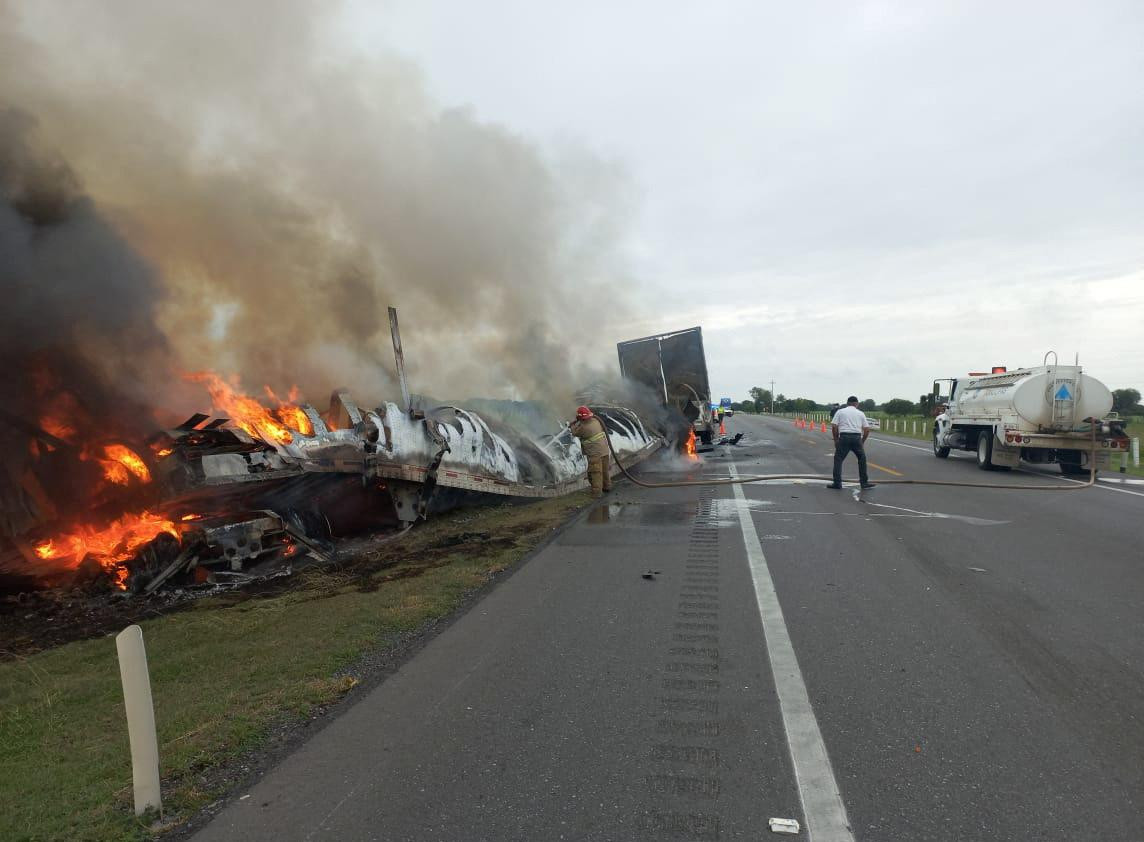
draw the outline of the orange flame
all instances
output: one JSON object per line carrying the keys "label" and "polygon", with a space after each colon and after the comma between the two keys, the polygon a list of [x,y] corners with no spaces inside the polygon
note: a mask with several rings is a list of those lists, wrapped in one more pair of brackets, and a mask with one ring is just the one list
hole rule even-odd
{"label": "orange flame", "polygon": [[74,444],[80,426],[86,417],[84,410],[78,399],[59,384],[51,373],[45,370],[33,372],[39,402],[40,414],[39,422],[41,429],[58,439]]}
{"label": "orange flame", "polygon": [[63,533],[36,545],[33,550],[39,558],[47,560],[64,560],[67,567],[77,567],[85,557],[91,557],[107,570],[115,574],[117,587],[124,590],[128,571],[121,563],[131,558],[144,546],[164,532],[178,538],[179,534],[173,521],[143,510],[140,514],[125,514],[102,529],[89,525],[78,525],[72,531]]}
{"label": "orange flame", "polygon": [[172,453],[174,449],[169,439],[164,439],[153,441],[148,445],[157,459],[161,459]]}
{"label": "orange flame", "polygon": [[275,405],[274,414],[282,423],[304,435],[313,435],[313,426],[309,418],[301,407],[296,405],[300,395],[297,385],[292,385],[288,393],[287,401],[281,400],[269,386],[264,386],[264,390],[269,398]]}
{"label": "orange flame", "polygon": [[40,426],[43,430],[56,438],[66,441],[70,443],[77,433],[76,428],[62,418],[51,415],[46,415],[40,418]]}
{"label": "orange flame", "polygon": [[685,443],[685,452],[689,459],[698,459],[696,444],[696,437],[693,429],[689,429],[689,433]]}
{"label": "orange flame", "polygon": [[282,444],[289,444],[294,440],[290,430],[255,399],[242,393],[213,372],[199,372],[185,375],[186,379],[204,384],[210,394],[215,409],[226,414],[235,425],[254,437]]}
{"label": "orange flame", "polygon": [[151,483],[151,474],[149,469],[138,454],[122,444],[113,444],[104,447],[105,460],[100,460],[105,470],[105,477],[113,482],[125,485],[128,481],[128,471],[144,483]]}
{"label": "orange flame", "polygon": [[283,405],[278,407],[275,411],[276,416],[284,423],[304,435],[313,435],[313,427],[309,418],[299,406]]}

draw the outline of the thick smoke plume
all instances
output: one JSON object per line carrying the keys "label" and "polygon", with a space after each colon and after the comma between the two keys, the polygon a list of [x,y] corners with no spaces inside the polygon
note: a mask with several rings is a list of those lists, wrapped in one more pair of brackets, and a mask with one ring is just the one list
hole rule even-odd
{"label": "thick smoke plume", "polygon": [[42,415],[65,416],[73,427],[98,416],[106,426],[139,429],[154,421],[137,407],[135,383],[159,380],[169,363],[167,343],[154,321],[163,294],[153,270],[136,254],[80,190],[74,173],[58,158],[34,146],[34,120],[24,112],[0,109],[0,279],[4,304],[0,309],[0,401],[6,410],[35,420]]}
{"label": "thick smoke plume", "polygon": [[331,3],[261,2],[10,4],[0,2],[0,167],[3,171],[1,284],[12,305],[3,315],[5,361],[17,349],[64,345],[69,358],[121,392],[147,387],[154,401],[182,409],[204,408],[201,392],[174,376],[180,370],[212,369],[240,374],[247,387],[299,385],[305,397],[320,403],[333,387],[349,386],[366,402],[396,398],[385,306],[399,307],[413,389],[460,399],[476,395],[570,401],[579,366],[607,362],[624,319],[614,290],[624,286],[616,220],[624,206],[623,181],[612,168],[581,154],[552,162],[535,145],[464,110],[440,110],[427,95],[416,69],[398,58],[349,53],[329,25],[339,17]]}

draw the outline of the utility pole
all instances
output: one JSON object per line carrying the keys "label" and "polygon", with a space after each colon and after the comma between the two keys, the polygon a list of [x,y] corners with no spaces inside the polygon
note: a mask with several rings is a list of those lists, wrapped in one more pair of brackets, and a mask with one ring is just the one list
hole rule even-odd
{"label": "utility pole", "polygon": [[771,388],[770,393],[771,391],[771,402],[770,411],[773,417],[774,411],[774,382],[773,378],[770,382]]}

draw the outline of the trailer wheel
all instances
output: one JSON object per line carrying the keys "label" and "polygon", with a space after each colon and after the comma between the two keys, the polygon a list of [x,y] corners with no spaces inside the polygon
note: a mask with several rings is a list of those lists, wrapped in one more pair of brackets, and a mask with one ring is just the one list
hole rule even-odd
{"label": "trailer wheel", "polygon": [[1090,472],[1089,469],[1081,464],[1081,454],[1069,451],[1058,451],[1057,459],[1062,475],[1084,476],[1088,476]]}
{"label": "trailer wheel", "polygon": [[944,459],[949,456],[951,448],[947,447],[939,446],[938,441],[938,432],[935,426],[933,434],[933,450],[935,457]]}
{"label": "trailer wheel", "polygon": [[985,470],[992,470],[994,466],[992,462],[993,434],[991,431],[986,431],[979,434],[977,446],[977,464],[980,469]]}

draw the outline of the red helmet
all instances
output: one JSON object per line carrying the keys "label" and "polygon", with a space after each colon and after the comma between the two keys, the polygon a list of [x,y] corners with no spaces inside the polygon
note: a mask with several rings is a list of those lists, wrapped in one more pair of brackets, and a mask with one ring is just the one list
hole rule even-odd
{"label": "red helmet", "polygon": [[587,406],[579,406],[576,411],[576,417],[579,419],[586,419],[592,417],[593,413]]}

